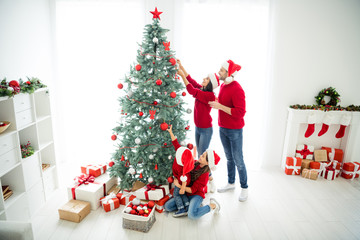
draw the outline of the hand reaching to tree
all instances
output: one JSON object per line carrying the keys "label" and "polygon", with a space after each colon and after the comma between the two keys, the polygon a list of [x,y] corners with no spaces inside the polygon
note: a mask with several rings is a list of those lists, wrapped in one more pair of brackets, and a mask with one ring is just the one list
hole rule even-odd
{"label": "hand reaching to tree", "polygon": [[173,133],[172,130],[172,125],[169,125],[169,128],[167,130],[169,133],[172,141],[174,141],[176,138]]}

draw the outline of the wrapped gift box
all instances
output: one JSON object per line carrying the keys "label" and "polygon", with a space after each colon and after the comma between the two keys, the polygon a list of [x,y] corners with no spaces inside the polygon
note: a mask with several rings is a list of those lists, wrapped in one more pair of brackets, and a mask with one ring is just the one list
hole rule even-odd
{"label": "wrapped gift box", "polygon": [[315,150],[314,153],[314,157],[315,161],[320,162],[326,162],[328,161],[327,152],[326,150]]}
{"label": "wrapped gift box", "polygon": [[328,180],[333,180],[335,179],[338,172],[333,168],[331,167],[326,167],[324,171],[322,172],[321,176]]}
{"label": "wrapped gift box", "polygon": [[162,185],[158,186],[149,184],[149,185],[146,186],[134,192],[134,194],[137,198],[147,200],[151,200],[158,201],[169,193],[169,186],[167,185]]}
{"label": "wrapped gift box", "polygon": [[144,232],[148,232],[149,231],[156,220],[155,216],[155,212],[154,210],[153,212],[154,208],[147,217],[138,215],[131,214],[126,212],[126,209],[130,206],[130,202],[124,209],[122,213],[123,219],[123,225],[122,223],[123,228],[128,229]]}
{"label": "wrapped gift box", "polygon": [[314,156],[314,146],[312,146],[304,144],[299,144],[301,145],[297,145],[295,157],[299,157],[299,158],[312,160]]}
{"label": "wrapped gift box", "polygon": [[288,175],[300,175],[302,160],[301,158],[292,157],[288,157],[286,158],[285,173]]}
{"label": "wrapped gift box", "polygon": [[330,166],[330,162],[319,162],[313,161],[315,162],[311,162],[310,165],[310,169],[313,169],[318,171],[321,176],[322,174],[325,169],[325,168]]}
{"label": "wrapped gift box", "polygon": [[99,199],[105,196],[110,189],[113,185],[117,184],[117,179],[114,177],[112,178],[106,173],[96,178],[92,177],[85,177],[89,175],[83,174],[77,178],[81,177],[88,179],[88,180],[82,183],[79,183],[79,180],[71,186],[67,187],[68,199],[81,200],[90,202],[92,210],[96,210],[100,205]]}
{"label": "wrapped gift box", "polygon": [[114,193],[112,193],[107,196],[102,198],[100,198],[100,203],[103,207],[106,213],[117,208],[119,208],[120,204],[119,200]]}
{"label": "wrapped gift box", "polygon": [[104,165],[101,164],[97,165],[91,165],[81,166],[81,172],[85,174],[91,175],[92,176],[97,177],[105,173],[107,168],[107,165]]}
{"label": "wrapped gift box", "polygon": [[301,170],[302,171],[305,169],[310,169],[310,163],[314,161],[312,160],[306,159],[302,159]]}
{"label": "wrapped gift box", "polygon": [[343,168],[341,174],[342,177],[346,179],[350,179],[359,178],[360,172],[360,163],[358,162],[348,162],[343,164]]}
{"label": "wrapped gift box", "polygon": [[124,192],[122,193],[118,193],[116,196],[119,200],[120,205],[126,205],[130,202],[135,198],[136,198],[136,196],[131,194],[132,193]]}
{"label": "wrapped gift box", "polygon": [[155,201],[155,209],[157,212],[162,213],[164,210],[164,206],[167,201],[173,197],[173,193],[174,189],[173,187],[170,191],[170,193],[166,195],[166,196],[161,199],[157,201]]}
{"label": "wrapped gift box", "polygon": [[341,149],[330,148],[326,147],[322,147],[322,149],[327,151],[327,156],[329,161],[334,161],[334,160],[339,162],[342,163],[343,159],[343,150]]}
{"label": "wrapped gift box", "polygon": [[90,212],[91,208],[90,203],[88,202],[77,200],[70,200],[70,201],[58,209],[60,219],[66,220],[78,223],[82,221]]}
{"label": "wrapped gift box", "polygon": [[314,180],[317,180],[319,174],[318,170],[312,169],[303,169],[302,173],[302,177]]}

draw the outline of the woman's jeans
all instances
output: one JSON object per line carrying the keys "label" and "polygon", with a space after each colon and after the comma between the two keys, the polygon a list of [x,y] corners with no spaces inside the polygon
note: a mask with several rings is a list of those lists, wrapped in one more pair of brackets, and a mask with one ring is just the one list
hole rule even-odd
{"label": "woman's jeans", "polygon": [[175,200],[176,206],[178,210],[183,209],[185,207],[187,208],[189,205],[189,199],[187,195],[185,194],[180,194],[179,192],[180,190],[181,189],[175,186],[173,194]]}
{"label": "woman's jeans", "polygon": [[228,179],[228,183],[233,184],[235,181],[235,165],[238,171],[240,182],[241,188],[248,188],[247,179],[247,173],[245,164],[243,158],[243,153],[242,149],[243,143],[243,129],[229,129],[220,127],[220,136],[221,140],[227,160]]}
{"label": "woman's jeans", "polygon": [[213,128],[212,127],[208,128],[200,128],[196,127],[195,130],[195,138],[197,149],[198,154],[198,158],[200,158],[200,154],[201,155],[208,149],[212,136],[213,132]]}
{"label": "woman's jeans", "polygon": [[[191,195],[193,196],[189,196],[190,203],[188,211],[188,218],[193,219],[197,219],[206,214],[211,210],[209,205],[208,205],[201,207],[200,206],[203,201],[203,199],[201,196],[197,195]],[[170,200],[165,203],[165,210],[169,212],[175,211],[178,210],[176,206],[175,200],[176,199],[172,198]]]}

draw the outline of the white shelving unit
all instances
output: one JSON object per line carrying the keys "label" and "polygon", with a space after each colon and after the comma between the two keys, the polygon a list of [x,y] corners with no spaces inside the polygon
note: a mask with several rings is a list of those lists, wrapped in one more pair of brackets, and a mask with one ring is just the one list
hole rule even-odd
{"label": "white shelving unit", "polygon": [[[53,136],[52,120],[50,108],[50,101],[48,93],[48,89],[40,89],[32,94],[22,94],[16,95],[12,98],[0,97],[0,121],[8,121],[12,123],[7,130],[0,134],[0,186],[8,186],[14,192],[6,201],[1,190],[0,196],[0,220],[29,220],[46,201],[58,187],[58,177]],[[26,158],[21,157],[20,145],[27,144],[28,140],[35,151],[34,154]],[[51,164],[48,168],[43,171],[42,164]]]}

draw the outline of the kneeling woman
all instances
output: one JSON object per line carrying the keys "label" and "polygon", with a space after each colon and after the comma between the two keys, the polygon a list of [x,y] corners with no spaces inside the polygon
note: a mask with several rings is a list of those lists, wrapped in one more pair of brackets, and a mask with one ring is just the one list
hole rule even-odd
{"label": "kneeling woman", "polygon": [[[200,156],[199,160],[195,162],[194,168],[191,172],[191,181],[190,186],[185,188],[185,191],[189,198],[190,204],[188,210],[188,217],[191,219],[197,219],[213,210],[216,213],[218,213],[220,209],[220,204],[213,198],[210,199],[210,205],[201,206],[202,202],[205,197],[204,189],[208,183],[209,177],[210,168],[214,168],[215,165],[219,162],[220,158],[213,150],[208,149]],[[174,197],[165,203],[165,210],[169,212],[177,211],[177,209]],[[174,180],[174,185],[180,188],[181,186],[176,178]]]}

